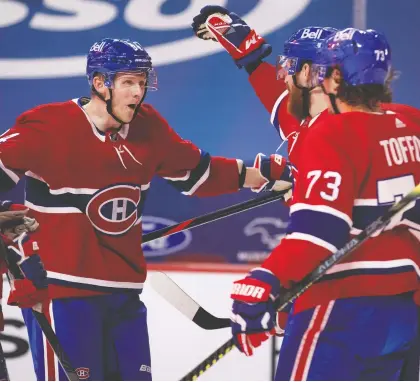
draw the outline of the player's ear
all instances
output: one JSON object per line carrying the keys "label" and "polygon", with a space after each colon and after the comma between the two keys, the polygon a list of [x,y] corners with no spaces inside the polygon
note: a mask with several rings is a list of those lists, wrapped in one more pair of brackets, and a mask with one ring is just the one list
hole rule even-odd
{"label": "player's ear", "polygon": [[104,83],[105,78],[104,77],[103,75],[98,73],[98,74],[93,77],[92,85],[96,90],[98,93],[104,96],[106,95],[106,87]]}
{"label": "player's ear", "polygon": [[306,87],[308,83],[309,84],[311,77],[311,65],[308,63],[304,63],[302,66],[301,73],[301,77]]}
{"label": "player's ear", "polygon": [[334,68],[332,72],[331,77],[333,80],[333,81],[337,83],[337,85],[340,84],[342,77],[340,70],[341,69],[335,68]]}
{"label": "player's ear", "polygon": [[337,94],[338,88],[341,82],[342,78],[341,71],[337,68],[329,68],[328,74],[325,79],[323,83],[325,89],[327,93],[336,94]]}

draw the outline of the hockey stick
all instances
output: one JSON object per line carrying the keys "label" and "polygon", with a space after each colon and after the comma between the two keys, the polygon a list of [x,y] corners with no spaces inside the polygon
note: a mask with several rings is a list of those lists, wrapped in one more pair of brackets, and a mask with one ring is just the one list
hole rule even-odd
{"label": "hockey stick", "polygon": [[[156,270],[150,277],[151,286],[159,294],[170,304],[181,313],[198,326],[206,330],[220,329],[230,327],[230,319],[217,317],[206,310],[201,306],[165,273]],[[282,337],[282,334],[275,334],[279,337]]]}
{"label": "hockey stick", "polygon": [[0,381],[10,381],[10,380],[7,367],[5,356],[1,343],[0,344]]}
{"label": "hockey stick", "polygon": [[[291,288],[287,290],[283,288],[280,294],[280,300],[278,304],[278,310],[282,310],[290,302],[298,297],[323,276],[329,269],[356,249],[361,245],[376,232],[386,227],[392,218],[398,214],[403,212],[412,203],[416,201],[420,196],[420,183],[412,191],[395,204],[382,216],[377,219],[367,226],[364,230],[325,260],[321,262],[319,266]],[[232,338],[221,346],[181,379],[181,381],[190,381],[195,380],[220,359],[234,348],[234,342]]]}
{"label": "hockey stick", "polygon": [[289,191],[289,190],[278,192],[272,192],[260,198],[256,198],[221,209],[210,213],[186,220],[168,227],[162,228],[143,235],[142,242],[145,243],[163,237],[167,236],[211,222],[260,206],[264,205],[283,198],[283,195]]}
{"label": "hockey stick", "polygon": [[[54,352],[59,362],[62,367],[65,374],[69,381],[78,381],[79,379],[75,370],[71,365],[66,354],[61,346],[59,341],[56,335],[46,317],[41,311],[42,310],[38,311],[39,308],[35,306],[32,308],[32,312],[40,327],[42,331]],[[10,265],[8,258],[8,252],[2,240],[0,240],[0,254],[1,258],[5,261],[8,268],[9,273],[13,278],[18,279],[22,277],[22,275],[18,274],[18,268]]]}
{"label": "hockey stick", "polygon": [[204,309],[175,283],[169,276],[162,272],[155,272],[150,277],[150,282],[153,289],[165,299],[169,303],[194,323],[203,329],[210,330],[230,327],[230,319],[226,318],[220,318],[213,315]]}

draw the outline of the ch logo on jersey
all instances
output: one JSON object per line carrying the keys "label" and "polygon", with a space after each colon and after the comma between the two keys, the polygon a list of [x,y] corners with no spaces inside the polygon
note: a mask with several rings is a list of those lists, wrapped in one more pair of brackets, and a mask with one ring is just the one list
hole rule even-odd
{"label": "ch logo on jersey", "polygon": [[137,186],[123,185],[116,185],[100,191],[94,195],[87,205],[86,210],[86,214],[95,228],[101,232],[110,235],[120,235],[125,233],[138,221],[138,207],[141,197],[141,188]]}
{"label": "ch logo on jersey", "polygon": [[90,375],[90,369],[85,367],[80,367],[75,370],[77,375],[80,380],[84,380],[89,379]]}

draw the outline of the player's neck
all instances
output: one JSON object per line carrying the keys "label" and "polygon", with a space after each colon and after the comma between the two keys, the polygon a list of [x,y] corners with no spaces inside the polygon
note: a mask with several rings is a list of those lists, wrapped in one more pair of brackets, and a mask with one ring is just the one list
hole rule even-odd
{"label": "player's neck", "polygon": [[311,117],[313,118],[323,111],[328,108],[329,104],[328,105],[329,98],[324,94],[320,88],[316,88],[311,91],[310,107],[309,112]]}
{"label": "player's neck", "polygon": [[99,131],[105,132],[120,127],[120,123],[119,123],[108,113],[106,109],[106,105],[103,101],[98,99],[94,97],[90,101],[90,102],[83,106],[84,109],[87,114],[92,122]]}
{"label": "player's neck", "polygon": [[364,105],[360,105],[354,106],[355,105],[350,105],[337,99],[337,106],[339,110],[342,113],[351,112],[355,112],[376,113],[383,113],[383,111],[380,107],[379,105],[376,107],[372,109]]}

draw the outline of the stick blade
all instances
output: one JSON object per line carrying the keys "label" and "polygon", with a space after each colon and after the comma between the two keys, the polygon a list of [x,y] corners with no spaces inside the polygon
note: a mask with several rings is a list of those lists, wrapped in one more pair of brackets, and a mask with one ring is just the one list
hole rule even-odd
{"label": "stick blade", "polygon": [[197,303],[174,282],[169,276],[162,272],[156,271],[150,275],[148,279],[153,289],[171,305],[192,321],[200,307],[198,303]]}
{"label": "stick blade", "polygon": [[153,289],[171,305],[189,319],[202,328],[207,330],[211,330],[225,328],[230,326],[230,320],[227,318],[222,318],[216,317],[204,309],[174,282],[169,276],[162,272],[156,272],[151,274],[149,280]]}

